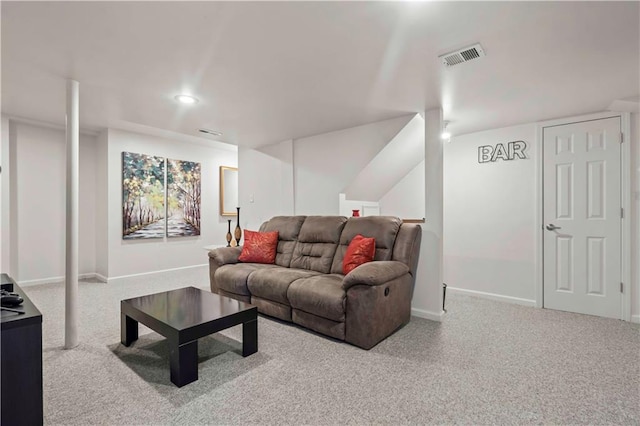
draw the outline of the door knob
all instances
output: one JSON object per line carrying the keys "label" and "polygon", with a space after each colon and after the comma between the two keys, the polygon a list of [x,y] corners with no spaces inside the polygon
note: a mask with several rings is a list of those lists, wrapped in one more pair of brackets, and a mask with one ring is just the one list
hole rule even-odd
{"label": "door knob", "polygon": [[548,224],[547,226],[546,224],[546,229],[550,231],[552,231],[557,230],[562,228],[557,226],[556,226],[553,224]]}

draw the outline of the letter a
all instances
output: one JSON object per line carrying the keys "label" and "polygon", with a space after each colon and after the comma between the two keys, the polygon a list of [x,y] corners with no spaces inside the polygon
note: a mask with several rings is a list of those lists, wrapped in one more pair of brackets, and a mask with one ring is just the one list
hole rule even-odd
{"label": "letter a", "polygon": [[504,146],[502,143],[498,143],[500,144],[497,144],[495,150],[491,159],[492,162],[494,162],[499,158],[503,160],[508,160],[506,151]]}

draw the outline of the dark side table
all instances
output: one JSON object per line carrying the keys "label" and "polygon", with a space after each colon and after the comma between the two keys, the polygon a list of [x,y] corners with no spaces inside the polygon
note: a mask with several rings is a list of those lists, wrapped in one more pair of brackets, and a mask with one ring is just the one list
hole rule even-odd
{"label": "dark side table", "polygon": [[198,339],[239,324],[243,325],[242,355],[246,357],[258,351],[257,315],[257,307],[250,304],[191,287],[183,288],[121,301],[121,343],[127,347],[138,338],[138,321],[167,338],[170,351],[170,379],[176,386],[181,387],[198,379]]}

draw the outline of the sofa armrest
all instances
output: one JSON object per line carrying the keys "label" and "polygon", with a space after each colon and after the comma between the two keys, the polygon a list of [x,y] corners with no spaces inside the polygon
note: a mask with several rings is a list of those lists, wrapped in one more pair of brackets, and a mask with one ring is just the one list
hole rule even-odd
{"label": "sofa armrest", "polygon": [[218,268],[226,264],[237,264],[241,251],[241,247],[222,247],[209,251],[209,265],[210,285],[212,293],[218,293],[218,286],[215,280],[215,273]]}
{"label": "sofa armrest", "polygon": [[227,264],[233,264],[238,263],[238,259],[241,253],[241,247],[222,247],[209,251],[209,257],[215,260],[216,263],[220,266]]}
{"label": "sofa armrest", "polygon": [[345,334],[345,341],[365,349],[369,349],[388,336],[404,324],[410,322],[411,310],[411,299],[412,277],[408,272],[398,277],[386,282],[382,285],[355,285],[348,289],[346,293]]}
{"label": "sofa armrest", "polygon": [[346,290],[355,285],[360,285],[379,286],[409,273],[409,267],[400,261],[373,261],[361,265],[357,267],[344,277],[342,284],[342,288]]}

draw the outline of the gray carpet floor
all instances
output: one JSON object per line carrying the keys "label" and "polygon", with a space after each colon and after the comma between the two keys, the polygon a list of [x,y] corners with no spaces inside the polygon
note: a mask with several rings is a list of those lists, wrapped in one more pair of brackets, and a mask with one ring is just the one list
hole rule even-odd
{"label": "gray carpet floor", "polygon": [[64,351],[64,284],[52,284],[27,287],[26,292],[43,312],[44,424],[137,424],[143,425],[183,424],[601,424],[640,425],[640,327],[621,321],[525,307],[459,295],[447,295],[447,313],[442,324],[413,317],[410,323],[368,352],[267,317],[259,317],[259,352],[249,357],[241,357],[241,325],[199,340],[199,380],[180,389],[169,381],[168,349],[163,337],[141,325],[139,340],[129,349],[120,344],[120,299],[191,285],[208,289],[207,268],[194,269],[120,280],[114,283],[80,282],[80,346]]}

